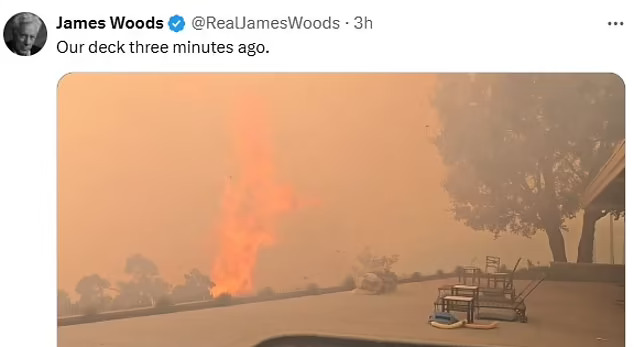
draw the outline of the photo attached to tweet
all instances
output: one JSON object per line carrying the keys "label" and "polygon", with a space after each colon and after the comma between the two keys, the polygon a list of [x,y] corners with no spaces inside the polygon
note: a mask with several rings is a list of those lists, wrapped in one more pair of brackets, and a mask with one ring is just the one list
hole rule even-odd
{"label": "photo attached to tweet", "polygon": [[[624,284],[625,128],[625,87],[619,75],[602,73],[462,73],[450,74],[226,73],[72,73],[59,81],[58,112],[58,334],[60,347],[107,344],[115,337],[127,347],[147,342],[147,324],[153,324],[152,337],[174,347],[193,340],[195,345],[228,346],[238,339],[245,345],[288,346],[281,340],[262,341],[280,334],[279,326],[290,331],[318,331],[404,337],[453,343],[513,345],[521,328],[530,344],[590,346],[579,341],[595,342],[597,322],[583,318],[594,314],[623,321]],[[568,323],[580,328],[578,334],[562,334],[559,326],[534,324],[568,311]],[[451,335],[439,328],[497,329],[495,333]],[[601,335],[612,342],[624,337],[624,325],[612,326]],[[421,302],[430,308],[429,324],[423,324]],[[245,318],[259,327],[256,334],[245,331]],[[317,341],[297,339],[292,345],[314,346]],[[593,264],[593,259],[610,255],[609,263]],[[328,346],[347,346],[341,341],[321,342]],[[209,325],[224,325],[222,330],[208,329]],[[420,324],[404,324],[416,316]],[[379,313],[395,325],[376,318]]]}

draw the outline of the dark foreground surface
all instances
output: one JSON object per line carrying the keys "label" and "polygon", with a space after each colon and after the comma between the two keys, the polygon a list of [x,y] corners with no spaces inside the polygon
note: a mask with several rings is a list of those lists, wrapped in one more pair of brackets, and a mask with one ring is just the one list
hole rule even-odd
{"label": "dark foreground surface", "polygon": [[[376,336],[385,339],[482,345],[513,346],[594,346],[625,346],[625,306],[616,302],[624,299],[625,288],[609,283],[559,282],[544,282],[527,300],[528,323],[500,322],[499,328],[492,330],[455,329],[449,330],[433,328],[427,324],[427,318],[433,309],[433,302],[437,294],[436,288],[443,283],[451,283],[455,280],[441,280],[400,285],[396,293],[383,296],[360,295],[347,292],[202,310],[60,327],[58,329],[59,347],[173,347],[177,346],[198,347],[251,346],[271,336],[296,333],[301,334],[311,333],[369,337]],[[519,280],[516,287],[523,288],[527,283]]]}

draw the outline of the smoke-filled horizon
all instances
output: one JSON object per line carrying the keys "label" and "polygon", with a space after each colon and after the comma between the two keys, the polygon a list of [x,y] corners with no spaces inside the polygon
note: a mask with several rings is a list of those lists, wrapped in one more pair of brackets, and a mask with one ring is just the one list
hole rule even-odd
{"label": "smoke-filled horizon", "polygon": [[[351,271],[356,256],[367,246],[378,255],[400,255],[393,269],[398,273],[448,271],[459,265],[483,262],[485,255],[498,255],[511,267],[519,257],[547,264],[552,258],[546,237],[541,230],[532,239],[505,233],[496,241],[491,232],[475,231],[454,220],[449,210],[451,201],[443,187],[446,170],[430,136],[441,127],[432,101],[436,88],[436,76],[419,74],[357,75],[202,75],[105,75],[75,74],[64,77],[59,90],[59,259],[58,287],[74,295],[75,284],[84,276],[96,273],[114,283],[128,278],[124,271],[126,257],[139,253],[155,262],[162,277],[173,285],[184,283],[183,275],[195,267],[211,277],[221,290],[244,294],[269,286],[277,290],[301,288],[312,282],[323,286],[339,284]],[[581,228],[580,217],[569,221],[570,232],[563,232],[569,259],[574,262]],[[597,261],[609,261],[608,221],[597,222]],[[622,262],[623,222],[615,222],[616,262]]]}

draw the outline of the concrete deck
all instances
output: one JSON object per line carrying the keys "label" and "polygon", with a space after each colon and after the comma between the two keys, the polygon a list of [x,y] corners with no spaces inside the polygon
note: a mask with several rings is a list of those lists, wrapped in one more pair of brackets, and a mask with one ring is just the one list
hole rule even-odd
{"label": "concrete deck", "polygon": [[[201,347],[250,346],[268,337],[290,333],[318,333],[342,335],[376,336],[387,339],[479,345],[515,346],[543,346],[608,347],[625,345],[625,307],[616,302],[624,299],[625,289],[614,284],[574,282],[544,282],[526,301],[529,323],[501,322],[498,329],[490,330],[457,329],[447,330],[434,328],[427,324],[427,318],[432,311],[437,287],[454,280],[441,280],[401,285],[396,293],[384,296],[356,295],[348,292],[202,310],[62,327],[57,328],[59,347],[172,347],[176,346]],[[527,282],[518,280],[517,288],[523,288]]]}

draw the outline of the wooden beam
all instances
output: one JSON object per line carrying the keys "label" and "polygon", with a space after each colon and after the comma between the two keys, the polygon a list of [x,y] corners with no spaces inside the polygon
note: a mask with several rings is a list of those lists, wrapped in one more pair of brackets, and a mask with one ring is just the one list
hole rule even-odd
{"label": "wooden beam", "polygon": [[592,204],[607,188],[612,182],[623,178],[623,183],[624,185],[625,155],[625,139],[619,144],[617,145],[612,155],[604,165],[588,186],[582,197],[582,207],[586,208]]}

